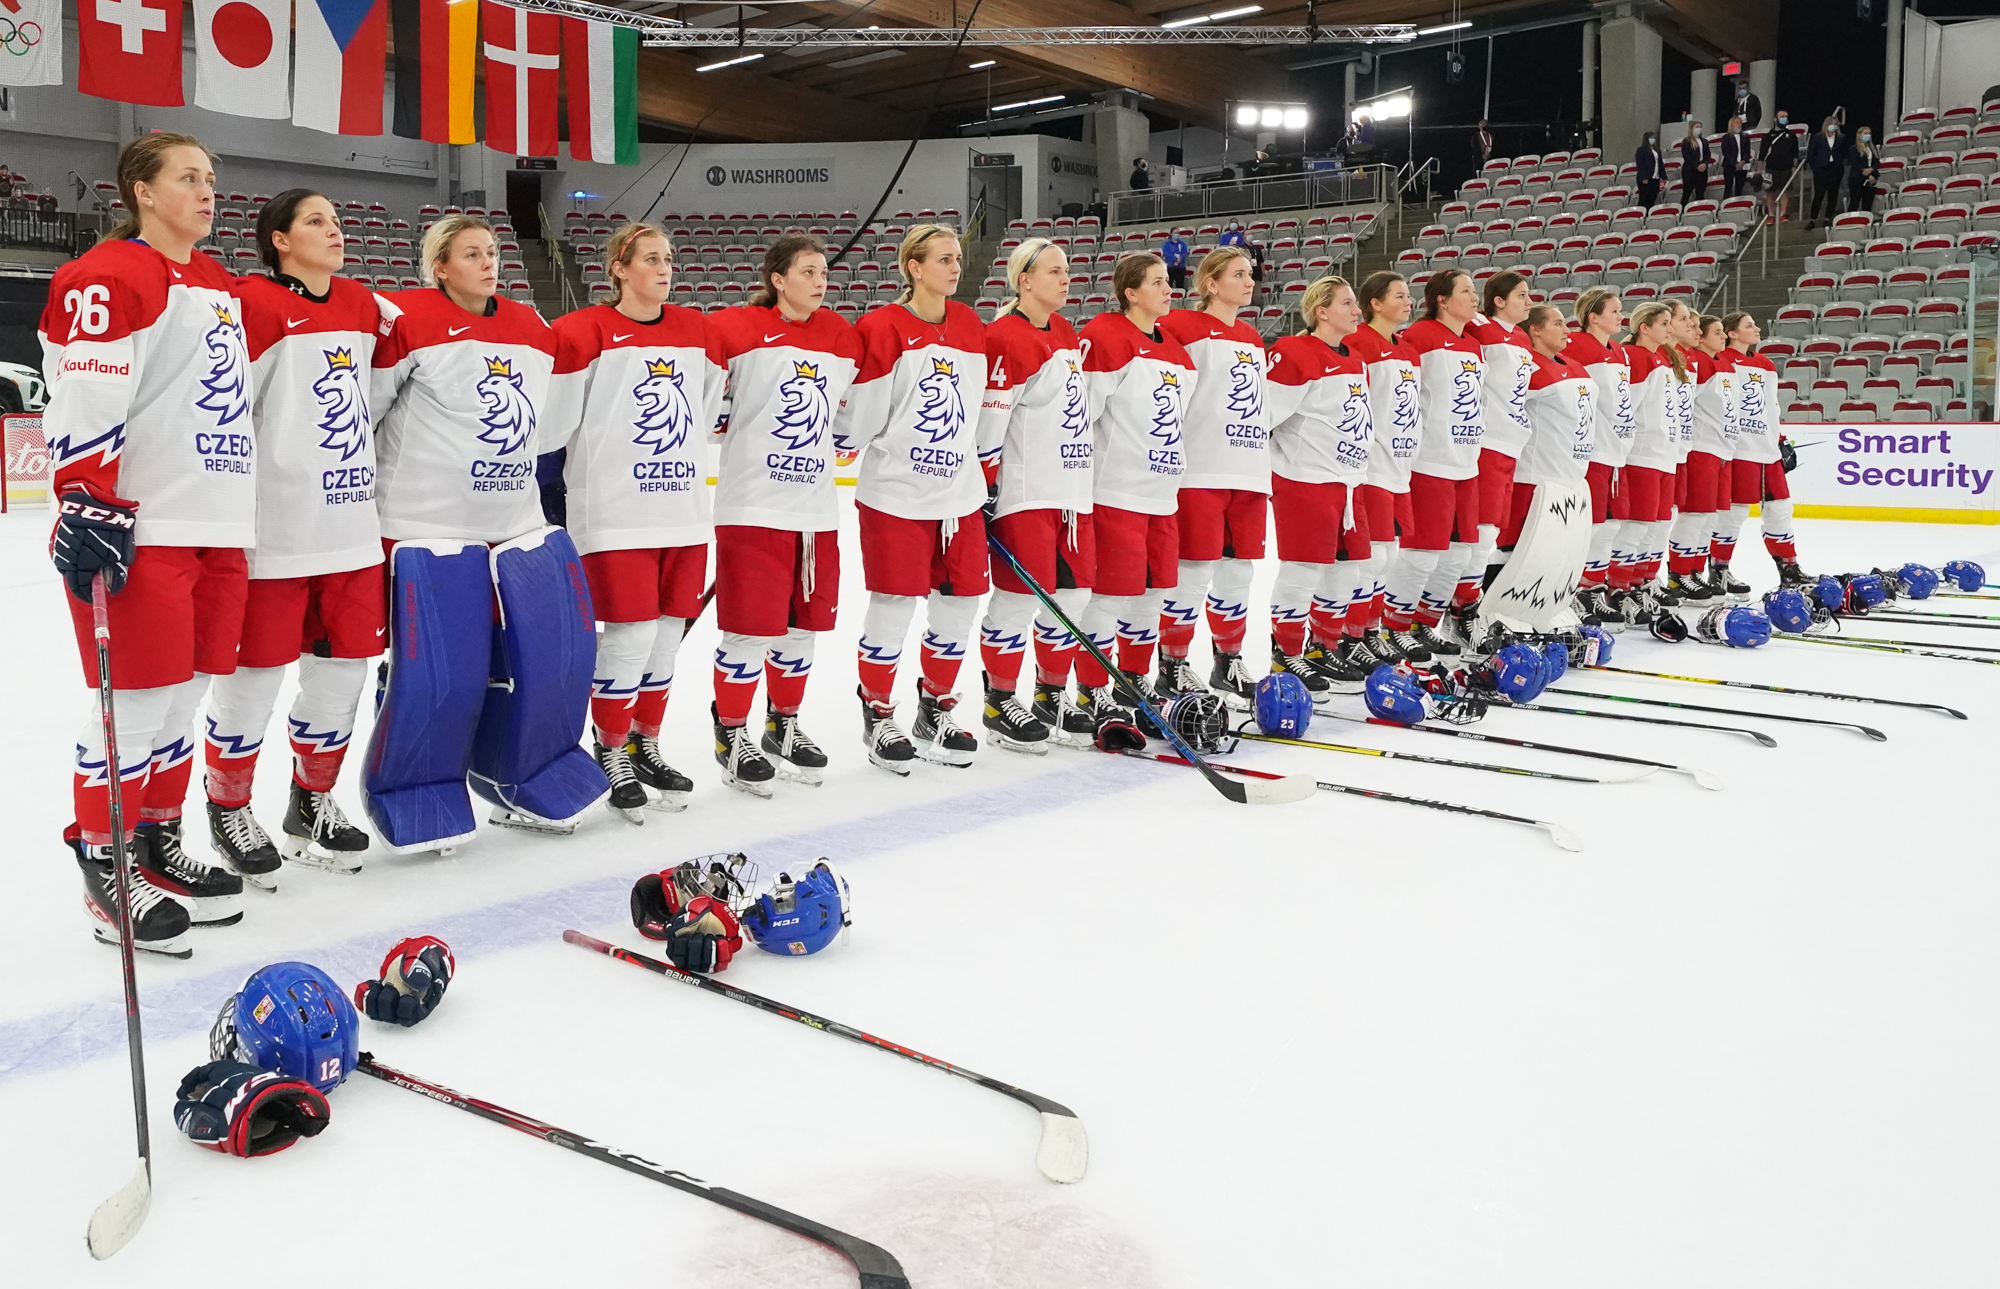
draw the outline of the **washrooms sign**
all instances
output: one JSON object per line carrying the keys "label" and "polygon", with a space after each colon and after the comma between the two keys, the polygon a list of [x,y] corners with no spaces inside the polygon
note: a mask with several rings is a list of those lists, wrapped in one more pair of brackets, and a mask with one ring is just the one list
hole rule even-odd
{"label": "washrooms sign", "polygon": [[709,189],[739,189],[754,192],[777,190],[792,190],[830,187],[834,181],[835,170],[833,159],[826,157],[791,158],[737,162],[725,157],[708,165],[703,175]]}
{"label": "washrooms sign", "polygon": [[1789,479],[1799,515],[1806,516],[2000,524],[2000,425],[1988,423],[1924,422],[1908,423],[1785,425],[1784,432],[1797,446],[1799,464]]}

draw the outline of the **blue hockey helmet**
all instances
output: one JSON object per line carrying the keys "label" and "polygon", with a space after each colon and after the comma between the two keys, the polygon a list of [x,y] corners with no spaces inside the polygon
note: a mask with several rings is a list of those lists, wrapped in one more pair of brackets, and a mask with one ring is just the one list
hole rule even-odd
{"label": "blue hockey helmet", "polygon": [[1872,573],[1849,576],[1845,583],[1845,595],[1846,610],[1853,614],[1864,614],[1885,602],[1887,598],[1887,590],[1881,577]]}
{"label": "blue hockey helmet", "polygon": [[1929,598],[1937,589],[1941,580],[1936,571],[1917,563],[1907,563],[1896,572],[1896,578],[1901,587],[1902,593],[1910,598],[1920,600]]}
{"label": "blue hockey helmet", "polygon": [[305,962],[284,962],[262,967],[246,980],[241,990],[225,1002],[210,1033],[211,1056],[218,1060],[235,1060],[310,1083],[324,1095],[342,1082],[358,1063],[358,1016],[352,1002],[325,972]]}
{"label": "blue hockey helmet", "polygon": [[1538,696],[1549,681],[1546,658],[1541,649],[1526,643],[1517,642],[1502,646],[1489,661],[1491,683],[1493,690],[1514,703],[1528,703]]}
{"label": "blue hockey helmet", "polygon": [[1307,731],[1313,714],[1311,697],[1301,678],[1287,671],[1274,671],[1259,681],[1255,688],[1254,716],[1259,727],[1267,736],[1295,738]]}
{"label": "blue hockey helmet", "polygon": [[782,871],[769,890],[759,895],[741,911],[740,923],[758,947],[770,953],[792,956],[807,956],[828,946],[850,922],[851,898],[847,884],[824,859],[797,881]]}
{"label": "blue hockey helmet", "polygon": [[1822,574],[1807,591],[1808,598],[1821,608],[1831,611],[1845,611],[1847,600],[1846,589],[1836,577]]}
{"label": "blue hockey helmet", "polygon": [[1551,684],[1560,679],[1566,674],[1569,665],[1568,648],[1562,641],[1543,641],[1541,648],[1544,660],[1544,685]]}
{"label": "blue hockey helmet", "polygon": [[1413,677],[1391,665],[1385,664],[1376,668],[1364,682],[1364,702],[1371,714],[1384,720],[1406,725],[1418,724],[1427,713],[1426,691]]}
{"label": "blue hockey helmet", "polygon": [[1764,613],[1752,607],[1740,605],[1731,607],[1722,612],[1716,630],[1722,642],[1737,648],[1754,648],[1767,644],[1771,636],[1772,623]]}
{"label": "blue hockey helmet", "polygon": [[1578,628],[1584,640],[1572,650],[1573,661],[1584,667],[1606,665],[1612,660],[1614,649],[1615,638],[1601,626],[1587,623]]}
{"label": "blue hockey helmet", "polygon": [[1766,593],[1763,602],[1769,625],[1784,633],[1797,634],[1806,632],[1814,622],[1813,607],[1799,588],[1785,587]]}
{"label": "blue hockey helmet", "polygon": [[1946,564],[1942,571],[1943,577],[1964,592],[1978,591],[1985,586],[1986,576],[1982,566],[1972,561],[1954,560]]}

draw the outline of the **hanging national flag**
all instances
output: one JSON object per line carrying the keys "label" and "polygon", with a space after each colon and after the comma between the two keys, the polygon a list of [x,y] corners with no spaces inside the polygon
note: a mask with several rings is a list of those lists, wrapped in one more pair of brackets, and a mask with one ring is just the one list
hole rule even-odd
{"label": "hanging national flag", "polygon": [[439,143],[467,144],[477,140],[474,112],[474,82],[477,51],[478,0],[389,0],[395,43],[396,98],[393,130],[396,135]]}
{"label": "hanging national flag", "polygon": [[560,19],[553,14],[527,11],[491,0],[482,0],[486,91],[485,136],[487,146],[501,152],[552,157],[558,145],[558,76],[561,41]]}
{"label": "hanging national flag", "polygon": [[381,135],[382,131],[387,15],[387,0],[299,0],[296,22],[297,65],[293,83],[293,124],[338,135]]}
{"label": "hanging national flag", "polygon": [[252,117],[283,118],[290,115],[288,85],[290,66],[291,0],[195,0],[196,34],[196,105],[213,111]]}
{"label": "hanging national flag", "polygon": [[636,114],[636,69],[640,34],[633,28],[574,18],[563,18],[563,52],[570,135],[570,153],[575,160],[624,165],[635,164],[639,158]]}
{"label": "hanging national flag", "polygon": [[7,12],[0,14],[0,87],[34,86],[62,84],[63,79],[62,27],[62,0],[0,0]]}
{"label": "hanging national flag", "polygon": [[182,71],[182,0],[77,0],[79,59],[78,90],[88,95],[149,106],[183,106]]}

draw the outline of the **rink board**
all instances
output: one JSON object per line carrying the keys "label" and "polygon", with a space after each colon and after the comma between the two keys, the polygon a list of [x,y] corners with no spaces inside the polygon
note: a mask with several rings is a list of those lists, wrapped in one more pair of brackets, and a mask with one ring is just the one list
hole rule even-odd
{"label": "rink board", "polygon": [[1798,449],[1798,466],[1788,477],[1798,517],[1965,524],[2000,524],[2000,425],[1988,422],[1917,422],[1861,423],[1836,422],[1812,424],[1788,423],[1782,428]]}

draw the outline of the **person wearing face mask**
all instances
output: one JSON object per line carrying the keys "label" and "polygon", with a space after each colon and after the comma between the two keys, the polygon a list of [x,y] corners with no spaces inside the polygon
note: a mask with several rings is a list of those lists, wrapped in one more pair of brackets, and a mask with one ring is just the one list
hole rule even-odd
{"label": "person wearing face mask", "polygon": [[1648,131],[1634,156],[1639,205],[1649,209],[1657,202],[1664,171],[1664,163],[1655,133]]}
{"label": "person wearing face mask", "polygon": [[1712,156],[1702,124],[1699,120],[1689,120],[1686,135],[1680,144],[1682,205],[1702,199],[1708,183]]}
{"label": "person wearing face mask", "polygon": [[1732,116],[1727,131],[1720,140],[1720,158],[1723,176],[1725,197],[1736,197],[1744,190],[1745,176],[1751,152],[1750,141],[1743,131],[1743,119],[1739,116]]}
{"label": "person wearing face mask", "polygon": [[1872,204],[1877,194],[1879,178],[1879,156],[1873,144],[1871,127],[1863,126],[1858,129],[1854,144],[1847,156],[1845,168],[1848,192],[1848,210],[1872,211]]}
{"label": "person wearing face mask", "polygon": [[1740,79],[1735,82],[1735,115],[1740,117],[1745,131],[1754,131],[1762,119],[1761,101],[1751,90],[1747,80]]}
{"label": "person wearing face mask", "polygon": [[1798,163],[1799,147],[1797,138],[1791,131],[1787,112],[1780,110],[1776,114],[1774,126],[1761,138],[1758,155],[1764,170],[1767,214],[1779,222],[1784,222],[1790,197],[1784,191]]}
{"label": "person wearing face mask", "polygon": [[1820,133],[1814,136],[1808,149],[1807,164],[1812,172],[1814,194],[1806,226],[1809,230],[1821,221],[1824,208],[1824,222],[1830,224],[1832,218],[1838,211],[1839,189],[1850,145],[1842,139],[1838,120],[1831,115],[1824,120]]}

